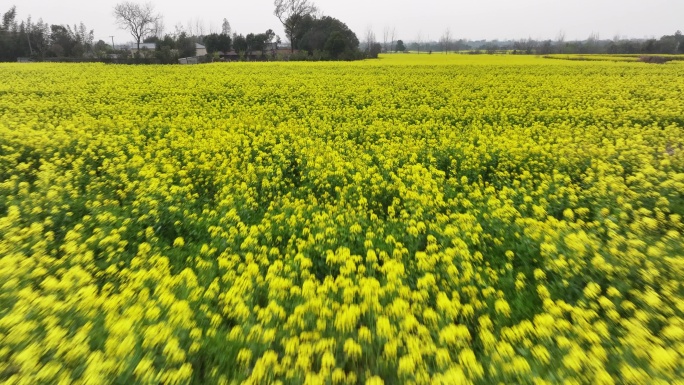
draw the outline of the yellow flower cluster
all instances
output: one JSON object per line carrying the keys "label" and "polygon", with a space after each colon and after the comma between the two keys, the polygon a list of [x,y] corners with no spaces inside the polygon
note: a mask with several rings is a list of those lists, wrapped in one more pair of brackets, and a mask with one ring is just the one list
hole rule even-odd
{"label": "yellow flower cluster", "polygon": [[236,63],[198,66],[113,66],[86,64],[0,64],[0,382],[8,384],[357,384],[555,384],[684,384],[684,79],[681,61],[659,66],[637,63],[563,61],[531,57],[446,55],[389,55],[375,61],[348,63]]}

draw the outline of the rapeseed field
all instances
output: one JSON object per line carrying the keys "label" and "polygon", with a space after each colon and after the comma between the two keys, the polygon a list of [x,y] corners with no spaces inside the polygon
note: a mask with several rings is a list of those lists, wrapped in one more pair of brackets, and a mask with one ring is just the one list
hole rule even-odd
{"label": "rapeseed field", "polygon": [[655,384],[684,383],[684,63],[577,62],[533,57],[446,55],[383,55],[379,60],[350,63],[224,63],[195,66],[121,66],[89,64],[0,64],[0,382],[7,384]]}

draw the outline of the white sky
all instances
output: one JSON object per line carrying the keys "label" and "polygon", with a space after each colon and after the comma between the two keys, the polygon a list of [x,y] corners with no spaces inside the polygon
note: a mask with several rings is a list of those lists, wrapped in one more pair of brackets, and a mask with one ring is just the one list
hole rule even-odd
{"label": "white sky", "polygon": [[[411,0],[313,0],[323,14],[337,18],[344,22],[363,40],[369,27],[376,33],[376,39],[381,41],[385,26],[396,28],[396,38],[411,41],[418,38],[436,40],[449,28],[453,39],[517,39],[531,37],[535,39],[555,39],[560,31],[564,31],[566,40],[585,39],[592,33],[598,33],[601,38],[612,38],[617,35],[636,38],[657,37],[684,29],[684,0]],[[223,17],[228,19],[235,33],[261,32],[271,28],[285,40],[282,27],[273,13],[273,0],[157,0],[152,2],[157,11],[163,15],[167,33],[172,31],[178,22],[187,28],[188,22],[200,20],[207,31],[212,27],[219,32]],[[18,19],[25,20],[30,14],[35,21],[41,18],[49,24],[76,24],[84,21],[88,29],[94,29],[96,41],[101,39],[111,43],[110,35],[114,35],[115,44],[133,41],[128,32],[116,28],[112,14],[113,6],[122,0],[3,0],[0,4],[0,13],[6,12],[12,4],[17,5]]]}

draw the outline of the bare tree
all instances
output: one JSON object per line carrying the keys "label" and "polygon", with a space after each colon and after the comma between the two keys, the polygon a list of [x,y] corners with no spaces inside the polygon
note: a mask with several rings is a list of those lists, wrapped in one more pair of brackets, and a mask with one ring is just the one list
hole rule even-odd
{"label": "bare tree", "polygon": [[365,38],[366,44],[366,49],[369,53],[370,52],[373,45],[376,41],[375,33],[373,32],[372,25],[369,25],[366,30]]}
{"label": "bare tree", "polygon": [[196,18],[195,21],[195,30],[196,34],[195,35],[199,37],[200,36],[204,36],[205,34],[205,25],[204,20],[200,18]]}
{"label": "bare tree", "polygon": [[156,38],[162,39],[164,35],[165,29],[165,25],[164,20],[162,16],[158,16],[160,17],[155,21],[153,29],[152,35],[158,37]]}
{"label": "bare tree", "polygon": [[564,43],[565,39],[565,32],[564,30],[560,30],[557,35],[556,38],[557,43],[561,44]]}
{"label": "bare tree", "polygon": [[198,17],[198,18],[188,20],[187,22],[187,26],[188,32],[191,36],[204,36],[206,28],[205,29],[205,24],[204,20]]}
{"label": "bare tree", "polygon": [[451,33],[449,28],[447,28],[444,33],[440,39],[440,42],[445,53],[447,55],[449,51],[451,46]]}
{"label": "bare tree", "polygon": [[[515,42],[514,42],[513,48],[517,50],[522,52],[519,53],[531,54],[534,52],[537,47],[537,42],[530,37],[526,38],[528,39],[521,39]],[[491,53],[496,53],[496,50],[492,50],[495,51]]]}
{"label": "bare tree", "polygon": [[291,51],[294,52],[294,48],[296,43],[294,33],[297,28],[306,15],[316,15],[317,9],[315,5],[307,0],[274,0],[274,5],[275,7],[274,14],[279,20],[283,26],[287,37],[291,43]]}
{"label": "bare tree", "polygon": [[556,38],[556,43],[558,47],[558,51],[559,53],[563,53],[564,49],[565,35],[565,31],[561,30],[560,30],[557,35]]}
{"label": "bare tree", "polygon": [[422,43],[422,32],[419,31],[417,36],[416,39],[416,43],[418,54],[420,54]]}
{"label": "bare tree", "polygon": [[180,23],[176,23],[174,26],[174,31],[172,37],[173,35],[174,40],[178,38],[181,34],[186,33],[186,32],[182,24]]}
{"label": "bare tree", "polygon": [[394,27],[392,27],[390,31],[390,51],[393,52],[394,50],[394,45],[396,37],[396,28]]}
{"label": "bare tree", "polygon": [[385,52],[389,52],[390,51],[390,47],[388,45],[388,40],[390,40],[391,32],[390,28],[389,26],[385,26],[383,32],[383,50],[384,48]]}
{"label": "bare tree", "polygon": [[157,22],[160,18],[159,14],[155,13],[154,7],[151,3],[139,4],[127,1],[115,5],[113,12],[117,23],[121,29],[128,30],[136,42],[139,51],[141,42],[145,37],[154,33]]}
{"label": "bare tree", "polygon": [[230,24],[226,18],[224,18],[222,24],[222,34],[229,36],[231,35],[231,28]]}
{"label": "bare tree", "polygon": [[597,53],[599,49],[600,37],[599,33],[597,32],[592,32],[587,39],[585,43],[586,48],[587,52],[585,53]]}

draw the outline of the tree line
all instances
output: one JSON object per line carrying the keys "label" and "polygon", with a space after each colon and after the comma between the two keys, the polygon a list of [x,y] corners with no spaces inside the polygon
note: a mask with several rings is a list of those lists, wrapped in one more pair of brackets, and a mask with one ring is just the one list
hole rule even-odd
{"label": "tree line", "polygon": [[[355,33],[343,22],[330,16],[320,15],[316,6],[307,0],[274,0],[274,14],[283,25],[286,36],[290,43],[290,54],[286,56],[291,60],[352,60],[366,58],[369,54],[359,50],[359,41]],[[230,28],[225,28],[227,22],[225,19],[221,33],[212,33],[195,37],[197,41],[205,45],[208,55],[217,58],[221,54],[232,52],[237,60],[256,56],[263,58],[267,56],[267,51],[276,51],[282,40],[270,29],[263,33],[230,34]],[[141,38],[138,31],[147,29],[143,24],[153,24],[157,17],[148,15],[142,7],[136,22],[132,23],[117,15],[117,22],[130,32],[135,39]],[[168,34],[162,39],[151,37],[143,41],[156,42],[158,50],[166,51],[180,48]],[[377,58],[377,51],[373,54]]]}
{"label": "tree line", "polygon": [[81,58],[94,50],[94,31],[88,28],[82,23],[73,26],[67,25],[48,24],[41,19],[34,22],[30,16],[25,20],[17,20],[17,9],[13,5],[9,10],[2,14],[2,23],[0,27],[0,61],[16,61],[19,57],[36,58],[66,57]]}
{"label": "tree line", "polygon": [[[82,24],[75,26],[47,24],[41,20],[33,22],[30,16],[25,20],[17,20],[17,8],[13,6],[3,14],[0,36],[0,61],[15,61],[19,58],[27,58],[35,60],[96,60],[105,61],[109,58],[139,62],[176,63],[178,58],[196,55],[196,44],[204,44],[210,57],[218,58],[220,54],[232,53],[238,59],[258,57],[262,58],[282,44],[280,37],[271,29],[264,32],[243,34],[231,33],[230,23],[224,18],[220,32],[204,33],[200,29],[194,34],[177,26],[172,33],[163,33],[163,16],[157,13],[151,3],[139,4],[128,0],[115,5],[112,12],[116,24],[129,33],[134,42],[134,50],[101,40],[94,42],[94,31]],[[322,15],[314,4],[307,0],[274,0],[274,14],[283,25],[286,36],[290,43],[288,60],[353,60],[377,56],[381,49],[363,51],[359,49],[359,40],[355,33],[343,22],[331,16]],[[148,49],[146,43],[154,43],[154,49]]]}
{"label": "tree line", "polygon": [[[242,34],[232,33],[229,22],[224,18],[220,32],[204,33],[199,28],[196,34],[187,31],[177,25],[172,33],[163,33],[163,19],[151,3],[140,4],[127,1],[115,5],[112,12],[116,24],[129,33],[134,42],[133,47],[117,47],[102,40],[94,42],[94,30],[86,28],[83,23],[77,26],[59,25],[50,25],[40,20],[34,23],[30,17],[26,20],[17,20],[17,9],[13,6],[3,14],[0,37],[0,61],[15,61],[21,57],[36,60],[105,60],[113,58],[138,62],[176,63],[178,58],[196,56],[196,44],[203,44],[211,57],[218,58],[220,54],[232,53],[236,59],[264,58],[281,44],[281,40],[272,29],[263,32]],[[290,59],[336,59],[353,60],[367,57],[359,48],[359,39],[342,21],[332,17],[320,15],[316,7],[307,0],[275,0],[274,13],[283,24],[290,46]],[[154,43],[154,49],[149,49],[146,43]]]}
{"label": "tree line", "polygon": [[[113,8],[112,13],[115,21],[120,28],[129,32],[138,49],[132,50],[100,40],[94,43],[94,31],[83,24],[75,25],[48,24],[41,19],[33,21],[30,15],[26,20],[18,20],[15,5],[3,14],[0,29],[0,61],[15,61],[19,58],[29,58],[35,60],[91,60],[106,61],[112,59],[136,62],[165,63],[176,63],[179,57],[196,56],[196,44],[204,44],[210,58],[217,59],[230,53],[234,59],[265,58],[274,59],[273,54],[283,42],[271,29],[264,32],[240,34],[231,31],[230,23],[224,18],[219,32],[204,33],[203,28],[186,30],[177,24],[173,33],[164,33],[163,16],[155,12],[152,3],[139,4],[126,0]],[[274,0],[274,14],[282,24],[289,46],[289,54],[285,55],[290,60],[352,60],[375,57],[381,52],[448,52],[539,54],[684,54],[684,37],[680,31],[654,39],[629,39],[623,38],[601,39],[595,34],[582,41],[566,41],[562,33],[554,40],[537,40],[529,39],[497,41],[454,39],[448,28],[438,40],[422,39],[420,35],[412,41],[396,40],[396,29],[385,28],[382,42],[377,41],[372,30],[366,31],[363,47],[358,37],[345,23],[331,16],[322,15],[314,3],[307,0]],[[142,43],[154,43],[154,49],[141,48]]]}
{"label": "tree line", "polygon": [[468,53],[502,53],[543,55],[554,54],[684,54],[684,36],[681,31],[677,31],[672,35],[665,35],[659,38],[639,39],[630,39],[617,36],[611,39],[601,39],[598,34],[592,34],[585,40],[566,41],[564,33],[560,32],[555,40],[549,39],[545,40],[525,39],[500,41],[496,40],[492,41],[482,40],[477,41],[461,39],[453,40],[448,29],[438,40],[423,40],[419,36],[407,45],[407,49],[416,52],[439,52],[444,53],[456,51]]}

